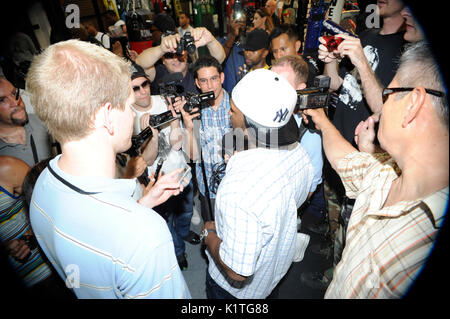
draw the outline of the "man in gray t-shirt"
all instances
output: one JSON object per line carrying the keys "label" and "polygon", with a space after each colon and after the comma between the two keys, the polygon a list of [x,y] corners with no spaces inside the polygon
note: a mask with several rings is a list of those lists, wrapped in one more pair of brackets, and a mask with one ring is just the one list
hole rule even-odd
{"label": "man in gray t-shirt", "polygon": [[26,162],[30,167],[41,160],[51,157],[51,140],[47,129],[41,121],[33,114],[27,114],[24,103],[21,98],[18,91],[5,77],[0,76],[0,155],[9,155],[20,159]]}

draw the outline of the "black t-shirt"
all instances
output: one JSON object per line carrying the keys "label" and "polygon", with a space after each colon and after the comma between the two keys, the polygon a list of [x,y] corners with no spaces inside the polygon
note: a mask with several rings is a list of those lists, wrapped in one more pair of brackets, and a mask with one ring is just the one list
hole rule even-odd
{"label": "black t-shirt", "polygon": [[[156,75],[155,73],[155,78],[151,85],[151,95],[160,95],[159,84],[169,72],[164,64],[156,64],[155,67]],[[195,84],[195,81],[193,76],[189,69],[183,79],[180,84],[184,88],[184,92],[180,95],[186,95],[187,92],[197,93],[199,92]]]}
{"label": "black t-shirt", "polygon": [[[342,60],[340,67],[340,74],[344,81],[339,92],[339,99],[334,114],[333,123],[343,136],[348,141],[354,145],[354,132],[359,122],[367,119],[372,113],[364,97],[359,77],[356,71],[352,72],[351,68],[353,67],[349,61]],[[388,86],[392,80],[396,72],[404,43],[403,36],[403,32],[387,35],[379,35],[380,29],[368,29],[359,35],[365,54],[381,85]]]}

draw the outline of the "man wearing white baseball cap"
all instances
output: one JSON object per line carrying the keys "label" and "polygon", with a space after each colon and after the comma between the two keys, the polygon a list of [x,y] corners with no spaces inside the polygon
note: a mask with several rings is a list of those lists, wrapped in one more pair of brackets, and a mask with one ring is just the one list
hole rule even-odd
{"label": "man wearing white baseball cap", "polygon": [[235,130],[242,129],[249,141],[249,149],[235,154],[229,159],[225,175],[218,188],[215,209],[215,222],[206,222],[202,231],[202,235],[208,248],[209,267],[206,275],[206,292],[208,298],[257,298],[276,297],[274,289],[289,268],[293,260],[295,251],[297,209],[306,200],[313,178],[313,167],[306,152],[298,142],[300,132],[292,115],[297,99],[296,92],[286,79],[270,70],[258,69],[246,75],[233,89],[230,112],[232,125]]}

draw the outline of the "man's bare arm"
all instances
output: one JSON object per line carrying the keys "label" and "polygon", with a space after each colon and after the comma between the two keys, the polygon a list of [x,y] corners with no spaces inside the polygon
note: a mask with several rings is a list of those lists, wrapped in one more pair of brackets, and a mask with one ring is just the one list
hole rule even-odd
{"label": "man's bare arm", "polygon": [[[247,277],[240,275],[235,272],[230,268],[221,260],[219,252],[220,248],[220,245],[222,241],[215,232],[209,232],[209,233],[205,240],[205,243],[210,253],[213,258],[222,268],[231,279],[237,281],[244,281]],[[215,222],[206,222],[202,229],[211,229],[215,230]]]}
{"label": "man's bare arm", "polygon": [[[319,129],[322,133],[323,149],[324,147],[325,154],[332,167],[336,170],[339,160],[343,158],[352,152],[357,151],[340,133],[336,128],[330,121],[326,115],[323,109],[307,109],[303,111],[303,115],[310,115],[317,129]],[[303,116],[303,120],[307,123],[307,118]]]}

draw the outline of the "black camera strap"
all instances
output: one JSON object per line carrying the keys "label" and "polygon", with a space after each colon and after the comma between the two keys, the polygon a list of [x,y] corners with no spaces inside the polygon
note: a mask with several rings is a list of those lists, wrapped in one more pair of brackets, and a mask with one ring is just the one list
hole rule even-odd
{"label": "black camera strap", "polygon": [[[203,179],[205,190],[205,195],[208,205],[208,210],[207,215],[208,221],[213,221],[214,219],[212,215],[213,209],[212,211],[212,206],[211,202],[210,197],[209,187],[206,175],[206,169],[204,163],[203,155],[203,151],[200,142],[200,164],[202,171]],[[203,132],[205,129],[202,118],[201,120],[200,118],[200,122],[202,126]]]}
{"label": "black camera strap", "polygon": [[84,191],[81,189],[70,183],[66,180],[60,176],[52,169],[50,165],[47,165],[47,167],[52,175],[57,178],[57,179],[68,187],[77,192],[83,195],[92,195],[100,193],[98,192],[88,192]]}

